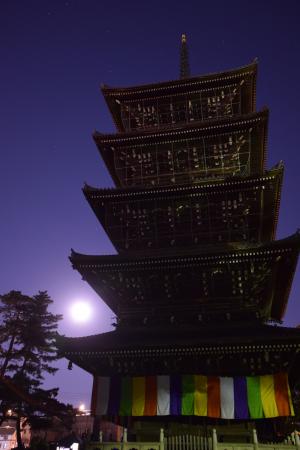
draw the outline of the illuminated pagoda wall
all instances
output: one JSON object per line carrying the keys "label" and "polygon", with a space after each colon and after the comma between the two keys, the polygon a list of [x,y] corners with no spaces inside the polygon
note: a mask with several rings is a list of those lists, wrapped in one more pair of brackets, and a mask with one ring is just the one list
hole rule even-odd
{"label": "illuminated pagoda wall", "polygon": [[[133,416],[171,416],[173,421],[182,416],[248,419],[292,415],[291,390],[299,379],[300,330],[277,326],[283,319],[298,258],[300,239],[298,233],[285,239],[275,241],[283,174],[282,162],[268,171],[266,167],[266,153],[268,126],[268,109],[256,112],[256,89],[257,61],[238,69],[199,77],[190,77],[187,63],[186,40],[183,36],[181,80],[126,88],[101,87],[117,129],[117,134],[94,133],[94,139],[116,185],[115,189],[100,189],[85,184],[83,192],[93,211],[117,250],[117,255],[100,256],[79,254],[73,251],[70,258],[73,266],[116,314],[115,331],[81,338],[60,338],[59,343],[62,354],[94,376],[93,411],[96,415]],[[250,394],[254,389],[261,402],[261,409],[252,410]],[[169,399],[163,413],[158,404],[163,392]],[[177,410],[172,409],[172,390],[177,384]],[[237,411],[238,392],[244,396],[243,413]],[[264,389],[272,391],[272,398],[265,396]],[[127,397],[126,408],[121,402]]]}

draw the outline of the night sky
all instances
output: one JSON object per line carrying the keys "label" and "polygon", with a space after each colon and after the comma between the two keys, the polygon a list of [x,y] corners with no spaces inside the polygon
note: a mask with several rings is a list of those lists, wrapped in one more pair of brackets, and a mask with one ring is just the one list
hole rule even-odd
{"label": "night sky", "polygon": [[[299,193],[300,161],[299,129],[300,31],[300,4],[298,0],[273,1],[269,0],[168,1],[76,0],[0,0],[0,133],[1,157],[0,284],[0,293],[15,289],[30,295],[46,289],[55,301],[53,311],[65,314],[59,331],[72,337],[109,331],[114,315],[72,268],[68,258],[71,248],[83,253],[107,254],[115,251],[81,193],[84,181],[95,187],[109,187],[113,184],[92,140],[92,131],[114,132],[112,120],[100,92],[101,82],[114,86],[127,86],[176,79],[179,73],[179,45],[181,32],[187,32],[192,76],[235,68],[250,63],[257,56],[259,60],[257,108],[270,107],[268,151],[268,168],[284,159],[285,173],[277,238],[293,234],[300,225]],[[78,405],[80,401],[89,402],[92,377],[76,367],[71,372],[66,369],[68,361],[60,360],[61,369],[56,376],[46,380],[47,386],[60,386],[60,398]],[[69,307],[75,299],[87,299],[93,310],[93,318],[88,324],[78,325],[70,320]],[[284,324],[295,326],[300,323],[299,301],[300,277],[298,272],[295,279]]]}

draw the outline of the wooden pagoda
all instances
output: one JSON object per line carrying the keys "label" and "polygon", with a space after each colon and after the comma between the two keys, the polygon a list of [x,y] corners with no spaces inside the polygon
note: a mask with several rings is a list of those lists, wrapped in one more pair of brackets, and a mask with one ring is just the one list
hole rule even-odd
{"label": "wooden pagoda", "polygon": [[[275,240],[283,173],[283,163],[266,170],[266,153],[268,122],[268,109],[256,112],[256,86],[257,62],[234,70],[197,77],[189,77],[186,56],[183,48],[182,78],[175,81],[125,88],[101,87],[117,129],[117,134],[94,133],[94,139],[116,185],[115,189],[101,189],[85,185],[82,192],[117,250],[117,254],[109,256],[85,255],[72,251],[70,259],[74,267],[116,314],[115,331],[79,338],[59,337],[60,353],[95,377],[93,404],[94,414],[102,414],[98,391],[96,384],[102,380],[131,380],[133,392],[143,385],[142,379],[149,378],[155,383],[155,377],[202,376],[208,381],[219,377],[223,380],[288,375],[291,393],[300,376],[300,330],[281,326],[297,262],[300,245],[299,233],[285,239]],[[126,416],[159,416],[148,391],[144,395],[144,409],[127,409]],[[186,421],[193,414],[201,422],[201,414],[196,412],[196,392],[193,398],[194,409],[182,411]],[[159,422],[183,420],[180,413],[176,416],[169,410]],[[228,418],[223,412],[209,414],[206,408],[207,417]],[[283,412],[278,406],[278,415],[293,415],[292,406]],[[111,381],[110,396],[117,396]],[[113,408],[109,414],[120,415],[118,408]],[[248,414],[231,418],[252,418]],[[262,417],[268,417],[264,410]]]}

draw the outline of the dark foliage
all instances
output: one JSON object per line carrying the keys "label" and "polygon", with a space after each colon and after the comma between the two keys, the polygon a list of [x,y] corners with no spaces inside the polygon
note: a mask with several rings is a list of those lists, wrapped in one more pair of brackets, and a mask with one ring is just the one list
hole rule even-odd
{"label": "dark foliage", "polygon": [[45,428],[53,426],[53,419],[63,421],[67,427],[71,427],[74,414],[72,406],[61,403],[57,400],[58,389],[45,390],[42,386],[45,374],[55,374],[57,370],[52,364],[58,359],[55,341],[58,323],[62,316],[51,313],[48,309],[52,302],[46,291],[31,297],[24,295],[18,291],[12,291],[7,294],[0,296],[0,408],[1,421],[5,420],[8,409],[12,410],[16,423],[18,447],[22,447],[20,428],[21,417],[25,417],[32,428]]}

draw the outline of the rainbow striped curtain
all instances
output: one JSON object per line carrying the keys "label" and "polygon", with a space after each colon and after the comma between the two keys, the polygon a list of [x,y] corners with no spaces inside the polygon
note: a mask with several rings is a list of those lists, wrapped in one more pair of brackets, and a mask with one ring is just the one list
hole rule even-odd
{"label": "rainbow striped curtain", "polygon": [[198,375],[187,375],[136,377],[94,377],[94,382],[92,400],[92,414],[99,415],[139,416],[190,415],[229,419],[255,419],[294,415],[287,373],[278,373],[273,375],[245,377],[218,377]]}

